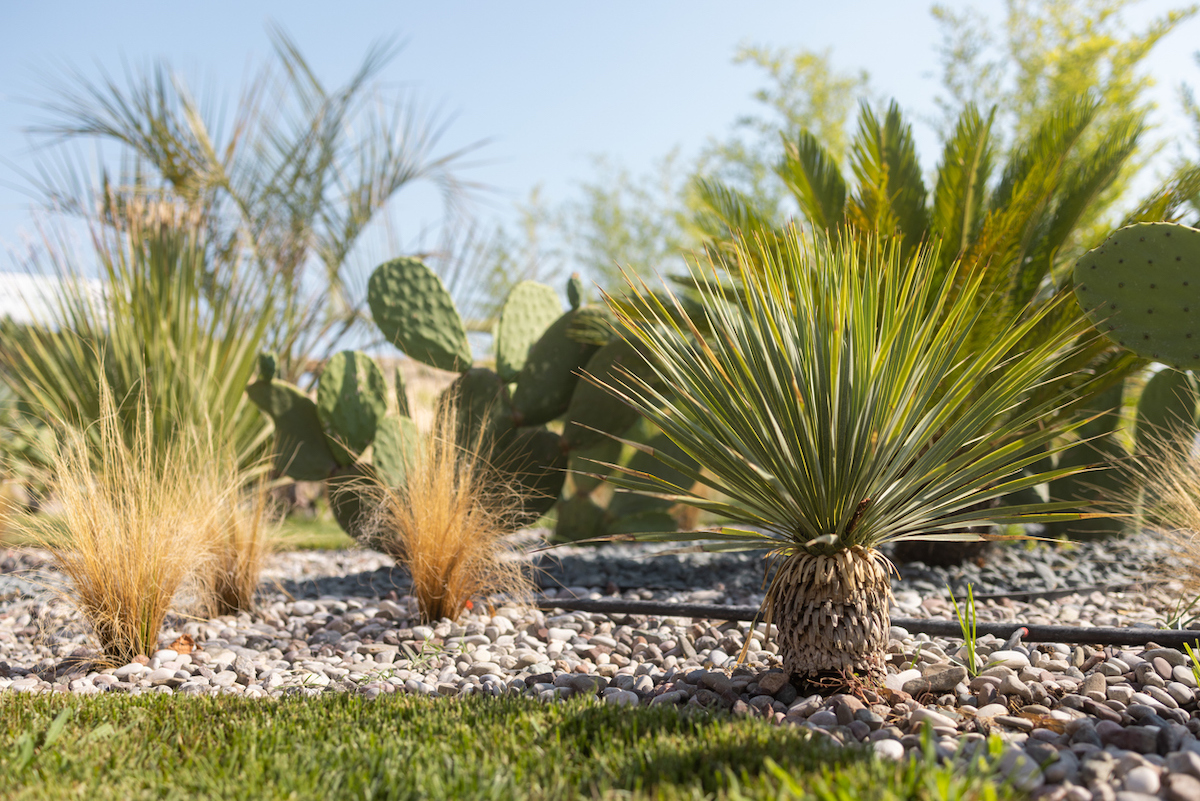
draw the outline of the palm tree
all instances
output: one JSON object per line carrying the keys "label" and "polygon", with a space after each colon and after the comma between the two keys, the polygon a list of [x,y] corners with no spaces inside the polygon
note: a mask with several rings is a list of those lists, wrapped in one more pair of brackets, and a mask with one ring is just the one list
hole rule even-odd
{"label": "palm tree", "polygon": [[977,343],[978,295],[986,277],[955,260],[945,265],[936,246],[914,245],[909,256],[899,241],[806,235],[791,227],[752,249],[736,243],[725,263],[740,291],[727,292],[716,268],[693,268],[695,311],[684,315],[676,296],[638,285],[611,308],[652,365],[652,375],[599,382],[654,423],[695,462],[686,463],[645,445],[629,442],[687,478],[681,486],[641,471],[618,468],[614,482],[623,489],[687,504],[732,521],[718,530],[632,535],[632,540],[701,541],[700,550],[765,549],[778,566],[763,603],[766,620],[777,624],[784,668],[803,679],[839,671],[881,675],[889,628],[889,564],[877,548],[887,542],[982,539],[965,529],[979,524],[1047,522],[1081,518],[1066,502],[991,506],[991,502],[1078,469],[1024,473],[1048,451],[1054,454],[1080,422],[1056,415],[1072,396],[1066,381],[1072,361],[1089,346],[1086,321],[1069,322],[1029,345],[1031,333],[1070,300],[1064,296],[1030,309],[1013,324]]}
{"label": "palm tree", "polygon": [[33,181],[52,208],[93,220],[117,222],[122,204],[142,195],[163,196],[202,218],[210,286],[227,281],[229,266],[247,258],[261,276],[256,288],[269,317],[266,346],[277,352],[280,375],[294,381],[309,370],[309,358],[333,349],[360,320],[364,291],[350,268],[353,253],[371,226],[391,226],[386,207],[401,190],[419,181],[431,182],[442,192],[450,232],[457,226],[469,188],[454,171],[470,148],[438,154],[444,121],[402,96],[390,96],[379,84],[380,73],[399,50],[392,42],[374,45],[346,84],[331,89],[320,81],[293,41],[278,27],[270,28],[277,64],[263,71],[245,88],[228,125],[216,97],[197,97],[166,62],[142,72],[128,71],[124,85],[107,75],[97,82],[75,71],[50,86],[54,97],[44,105],[49,120],[33,130],[57,144],[83,139],[115,147],[122,157],[118,170],[103,168],[96,184],[68,149],[56,148],[38,164]]}

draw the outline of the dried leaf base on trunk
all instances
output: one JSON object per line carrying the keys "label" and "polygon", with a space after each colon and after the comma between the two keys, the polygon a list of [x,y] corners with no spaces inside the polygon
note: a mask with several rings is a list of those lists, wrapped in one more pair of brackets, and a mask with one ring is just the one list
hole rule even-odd
{"label": "dried leaf base on trunk", "polygon": [[767,594],[766,602],[771,621],[777,625],[779,647],[785,671],[802,682],[855,675],[871,680],[881,680],[885,672],[884,661],[890,628],[889,613],[892,598],[888,562],[877,550],[855,547],[827,556],[816,556],[801,552],[786,557]]}

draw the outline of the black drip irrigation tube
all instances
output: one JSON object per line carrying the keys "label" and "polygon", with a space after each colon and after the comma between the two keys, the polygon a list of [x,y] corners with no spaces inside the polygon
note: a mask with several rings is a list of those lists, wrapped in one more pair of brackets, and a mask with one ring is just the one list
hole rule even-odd
{"label": "black drip irrigation tube", "polygon": [[[977,635],[992,635],[1006,640],[1023,628],[1022,638],[1031,642],[1074,644],[1143,646],[1149,644],[1180,649],[1186,644],[1193,645],[1200,639],[1200,630],[1174,630],[1139,627],[1120,628],[1112,627],[1089,627],[979,622],[976,627]],[[620,601],[576,599],[543,599],[538,599],[537,606],[542,609],[650,616],[702,618],[727,621],[754,621],[760,617],[760,607],[709,604],[675,603],[648,601]],[[962,637],[962,630],[957,620],[891,618],[891,625],[903,628],[912,633],[922,633],[934,636]]]}

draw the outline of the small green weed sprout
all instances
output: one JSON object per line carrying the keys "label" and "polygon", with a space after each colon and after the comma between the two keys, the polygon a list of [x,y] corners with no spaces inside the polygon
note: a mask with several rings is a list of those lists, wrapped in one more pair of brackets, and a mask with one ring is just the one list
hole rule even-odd
{"label": "small green weed sprout", "polygon": [[1196,640],[1196,648],[1184,643],[1185,650],[1190,660],[1190,667],[1194,679],[1200,686],[1200,657],[1197,656],[1197,651],[1200,651],[1200,640]]}
{"label": "small green weed sprout", "polygon": [[967,583],[967,598],[964,606],[960,608],[952,590],[946,585],[959,623],[966,652],[966,666],[969,676],[973,678],[977,675],[978,669],[976,654],[977,634],[977,611],[973,591],[973,584]]}

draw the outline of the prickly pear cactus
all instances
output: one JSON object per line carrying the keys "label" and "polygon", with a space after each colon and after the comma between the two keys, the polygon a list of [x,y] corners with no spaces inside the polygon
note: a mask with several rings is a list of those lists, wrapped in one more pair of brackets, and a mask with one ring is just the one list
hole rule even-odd
{"label": "prickly pear cactus", "polygon": [[601,347],[611,342],[615,335],[615,317],[607,307],[589,306],[577,309],[566,332],[567,337],[576,342],[593,345]]}
{"label": "prickly pear cactus", "polygon": [[366,488],[371,479],[369,466],[358,463],[337,468],[326,482],[327,492],[330,509],[340,528],[356,540],[360,540],[364,537],[363,527],[373,510]]}
{"label": "prickly pear cactus", "polygon": [[387,416],[379,421],[372,449],[371,463],[357,461],[350,465],[338,467],[326,481],[330,507],[335,519],[343,530],[361,543],[367,545],[364,528],[374,510],[375,484],[379,482],[392,487],[402,486],[405,481],[408,465],[420,441],[415,423],[406,417]]}
{"label": "prickly pear cactus", "polygon": [[439,397],[439,404],[455,403],[457,407],[457,422],[456,439],[460,447],[471,449],[481,446],[487,447],[513,428],[511,405],[507,383],[496,373],[484,367],[474,367],[461,374]]}
{"label": "prickly pear cactus", "polygon": [[558,295],[552,288],[533,281],[522,281],[512,289],[501,310],[495,332],[496,372],[507,382],[515,381],[525,363],[531,347],[563,313],[562,305]]}
{"label": "prickly pear cactus", "polygon": [[296,480],[320,481],[326,479],[339,465],[327,442],[316,404],[296,387],[278,380],[253,382],[247,389],[247,394],[254,403],[271,417],[275,425],[275,464],[278,471]]}
{"label": "prickly pear cactus", "polygon": [[660,454],[695,472],[700,471],[696,462],[649,422],[642,418],[626,435],[627,442],[640,443],[629,458],[621,458],[623,447],[614,440],[596,443],[586,450],[571,452],[571,496],[560,502],[554,540],[558,542],[573,542],[600,536],[627,533],[676,530],[679,526],[675,505],[669,500],[616,491],[611,493],[595,476],[610,473],[612,469],[604,465],[621,464],[627,469],[659,476],[682,488],[689,488],[695,483],[687,474],[668,466],[654,454]]}
{"label": "prickly pear cactus", "polygon": [[359,351],[342,351],[329,359],[319,380],[316,401],[319,416],[331,437],[338,446],[334,448],[335,456],[342,465],[351,464],[373,441],[378,423],[386,415],[388,403],[388,386],[383,372],[374,359]]}
{"label": "prickly pear cactus", "polygon": [[420,435],[416,425],[410,418],[389,416],[380,421],[372,449],[372,465],[378,478],[387,485],[395,487],[404,485],[408,466],[420,442]]}
{"label": "prickly pear cactus", "polygon": [[268,382],[274,379],[277,374],[277,358],[274,353],[263,352],[258,355],[257,363],[259,380]]}
{"label": "prickly pear cactus", "polygon": [[523,503],[514,525],[521,527],[530,526],[552,509],[559,500],[566,474],[567,455],[562,447],[559,435],[547,429],[539,427],[516,429],[496,443],[492,456],[492,467],[515,482]]}
{"label": "prickly pear cactus", "polygon": [[388,340],[411,358],[436,368],[451,371],[462,371],[471,367],[472,359],[465,327],[452,299],[437,275],[418,259],[402,258],[379,265],[368,281],[368,303],[375,323]]}
{"label": "prickly pear cactus", "polygon": [[637,350],[625,340],[617,339],[598,350],[587,363],[584,372],[590,378],[580,381],[571,397],[567,412],[567,423],[563,435],[568,448],[588,448],[608,438],[608,434],[621,435],[640,418],[638,413],[626,404],[595,384],[591,378],[607,383],[620,383],[628,380],[627,372],[639,376],[649,376],[648,364]]}
{"label": "prickly pear cactus", "polygon": [[605,510],[587,495],[576,495],[560,502],[557,508],[557,521],[555,535],[555,542],[576,542],[607,535]]}
{"label": "prickly pear cactus", "polygon": [[608,436],[591,447],[574,449],[570,451],[568,466],[571,483],[572,494],[589,494],[603,483],[603,476],[610,472],[610,465],[617,463],[622,453],[622,446],[620,442]]}
{"label": "prickly pear cactus", "polygon": [[1200,368],[1200,231],[1174,223],[1140,223],[1121,228],[1078,261],[1074,270],[1075,294],[1091,321],[1112,340],[1144,357],[1182,369]]}
{"label": "prickly pear cactus", "polygon": [[[1064,452],[1057,467],[1092,467],[1097,469],[1057,479],[1049,484],[1050,501],[1074,501],[1085,507],[1111,499],[1124,488],[1126,477],[1113,467],[1126,454],[1115,435],[1122,400],[1123,384],[1117,384],[1093,398],[1088,408],[1081,410],[1084,414],[1097,415],[1080,429],[1079,436],[1086,441]],[[1120,535],[1125,527],[1119,518],[1095,518],[1085,520],[1051,524],[1047,531],[1053,536],[1065,536],[1071,539],[1091,540]]]}
{"label": "prickly pear cactus", "polygon": [[574,310],[566,313],[553,323],[533,346],[518,378],[517,386],[512,398],[516,424],[521,425],[542,425],[562,415],[567,409],[579,379],[578,372],[597,350],[597,346],[576,342],[565,335],[580,310]]}

